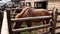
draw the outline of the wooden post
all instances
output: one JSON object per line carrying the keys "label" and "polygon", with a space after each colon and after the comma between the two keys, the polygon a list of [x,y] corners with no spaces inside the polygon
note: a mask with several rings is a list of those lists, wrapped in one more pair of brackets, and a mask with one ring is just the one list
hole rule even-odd
{"label": "wooden post", "polygon": [[0,34],[1,32],[1,28],[3,19],[3,15],[0,10]]}
{"label": "wooden post", "polygon": [[8,24],[9,30],[9,34],[12,34],[12,30],[11,23],[11,17],[10,12],[11,14],[10,9],[7,9],[6,12],[7,12],[7,16]]}
{"label": "wooden post", "polygon": [[52,27],[51,34],[55,34],[55,30],[57,21],[57,12],[58,10],[56,8],[53,12],[53,21],[52,19],[53,23],[52,21]]}

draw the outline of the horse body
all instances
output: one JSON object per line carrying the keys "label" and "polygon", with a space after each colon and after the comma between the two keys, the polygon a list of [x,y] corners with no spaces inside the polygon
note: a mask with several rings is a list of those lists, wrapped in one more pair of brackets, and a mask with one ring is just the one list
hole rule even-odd
{"label": "horse body", "polygon": [[[34,16],[47,16],[47,15],[50,15],[47,10],[44,11],[44,10],[41,10],[39,11],[37,10],[37,11],[33,11]],[[48,14],[47,13],[48,13]],[[46,15],[47,14],[47,15]]]}
{"label": "horse body", "polygon": [[[33,11],[33,8],[31,13],[31,11],[28,13],[32,14],[30,16],[32,15],[32,17],[41,16],[49,16],[51,14],[47,11],[49,10],[41,9],[34,9]],[[39,19],[37,20],[33,20],[30,22],[34,22],[38,23],[42,21],[44,25],[45,24],[48,24],[50,20],[51,19]],[[46,22],[47,23],[44,22],[45,20]]]}
{"label": "horse body", "polygon": [[[28,7],[24,8],[21,12],[22,13],[17,14],[16,17],[16,18],[20,18],[29,17],[41,16],[49,16],[50,14],[47,10],[43,9],[34,9]],[[33,20],[28,22],[40,22],[45,20],[45,21],[49,23],[50,19],[41,19],[37,20]],[[16,24],[16,26],[18,22],[19,23],[18,21]],[[26,23],[27,23],[27,22],[26,21]],[[27,24],[27,26],[28,26],[28,25]],[[30,26],[31,26],[31,25],[30,24]]]}
{"label": "horse body", "polygon": [[[34,9],[27,7],[25,8],[18,14],[17,14],[15,18],[17,19],[18,18],[30,17],[43,16],[49,16],[51,14],[47,11],[49,10],[41,9],[37,10],[39,9]],[[48,24],[50,21],[50,19],[40,19],[36,20],[26,21],[27,26],[30,27],[32,26],[32,22],[41,22],[42,20],[43,24]],[[15,29],[20,28],[20,27],[22,23],[23,22],[18,22],[20,21],[16,22],[14,26],[12,27]],[[44,22],[45,20],[46,22],[47,23]]]}

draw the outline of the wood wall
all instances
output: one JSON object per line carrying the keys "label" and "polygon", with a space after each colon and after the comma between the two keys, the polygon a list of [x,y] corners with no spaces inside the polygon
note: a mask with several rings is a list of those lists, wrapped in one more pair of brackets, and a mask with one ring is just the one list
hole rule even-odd
{"label": "wood wall", "polygon": [[[53,9],[54,6],[60,10],[60,0],[48,0],[48,7],[47,7],[48,9]],[[34,5],[33,1],[34,2],[34,0],[30,0],[32,2],[32,5]],[[27,0],[24,0],[24,1],[27,1]],[[21,1],[21,0],[20,0]],[[29,1],[29,0],[28,0]]]}
{"label": "wood wall", "polygon": [[48,9],[53,9],[54,6],[60,10],[60,0],[52,1],[53,0],[49,1],[48,2]]}

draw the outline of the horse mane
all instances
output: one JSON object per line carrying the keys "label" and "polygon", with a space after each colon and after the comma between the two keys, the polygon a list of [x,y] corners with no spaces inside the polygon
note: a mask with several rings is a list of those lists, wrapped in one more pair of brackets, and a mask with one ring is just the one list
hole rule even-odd
{"label": "horse mane", "polygon": [[21,12],[22,13],[17,14],[16,17],[17,18],[18,18],[23,15],[26,11],[26,10],[30,8],[28,7],[24,8]]}

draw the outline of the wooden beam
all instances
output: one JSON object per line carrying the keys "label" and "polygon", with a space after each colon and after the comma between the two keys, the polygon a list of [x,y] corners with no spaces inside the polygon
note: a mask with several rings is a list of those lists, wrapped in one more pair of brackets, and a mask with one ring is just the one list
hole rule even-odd
{"label": "wooden beam", "polygon": [[44,25],[36,26],[24,28],[16,29],[12,29],[13,32],[19,32],[30,31],[39,29],[47,27],[48,27],[52,26],[49,24]]}
{"label": "wooden beam", "polygon": [[38,19],[36,20],[41,19],[45,19],[50,18],[51,19],[53,17],[49,16],[39,16],[37,17],[27,17],[23,18],[11,19],[13,21],[24,21],[33,20]]}

